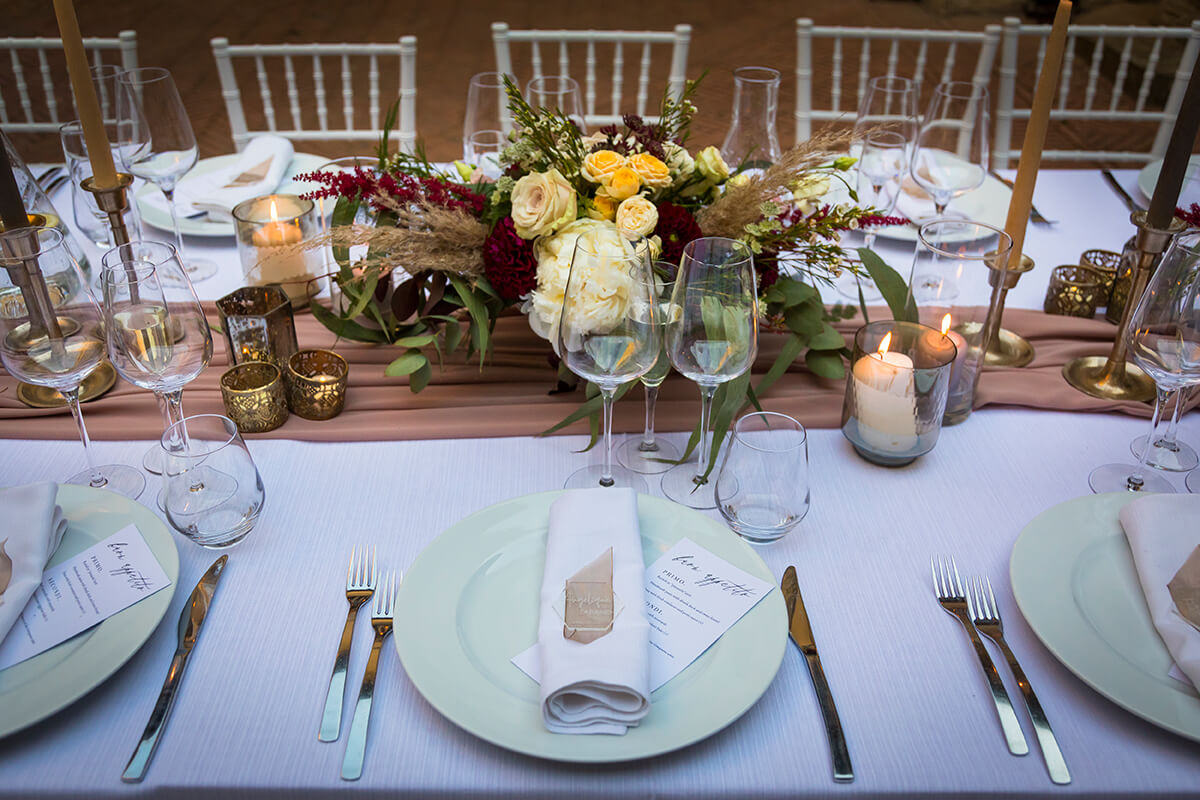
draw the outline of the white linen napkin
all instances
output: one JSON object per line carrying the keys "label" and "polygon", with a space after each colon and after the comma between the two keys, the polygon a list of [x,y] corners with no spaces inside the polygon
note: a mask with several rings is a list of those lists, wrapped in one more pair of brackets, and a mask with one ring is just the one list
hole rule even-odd
{"label": "white linen napkin", "polygon": [[57,485],[52,481],[0,490],[0,519],[4,520],[0,535],[0,642],[5,638],[22,613],[27,603],[41,582],[44,565],[58,548],[67,527],[67,522],[60,507],[56,503]]}
{"label": "white linen napkin", "polygon": [[1179,668],[1200,689],[1200,632],[1178,613],[1167,585],[1200,542],[1200,495],[1163,494],[1147,496],[1128,503],[1119,511],[1119,519],[1129,542],[1135,565],[1154,625]]}
{"label": "white linen napkin", "polygon": [[[541,597],[538,637],[541,665],[541,700],[544,724],[550,732],[581,734],[624,734],[629,726],[635,726],[650,710],[649,624],[644,612],[644,565],[638,520],[636,495],[631,489],[568,490],[551,506]],[[565,581],[611,547],[613,551],[613,588],[616,610],[611,632],[587,644],[564,638],[563,600]]]}
{"label": "white linen napkin", "polygon": [[[199,176],[182,179],[175,189],[175,200],[179,217],[193,217],[205,214],[215,222],[232,222],[232,208],[245,200],[272,193],[278,188],[293,159],[294,149],[290,141],[280,136],[264,135],[252,139],[234,164]],[[142,201],[158,207],[165,213],[170,212],[160,191],[146,194]]]}
{"label": "white linen napkin", "polygon": [[[905,217],[911,221],[918,222],[936,216],[936,208],[933,199],[915,180],[910,173],[903,178],[894,213]],[[945,179],[935,159],[925,152],[919,151],[917,155],[918,160],[917,171],[926,180],[936,185],[945,184]]]}

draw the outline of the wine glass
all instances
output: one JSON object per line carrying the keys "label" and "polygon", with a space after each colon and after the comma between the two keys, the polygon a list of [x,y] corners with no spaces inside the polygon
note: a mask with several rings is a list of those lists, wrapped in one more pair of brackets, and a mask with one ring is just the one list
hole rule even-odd
{"label": "wine glass", "polygon": [[556,111],[571,120],[582,133],[586,133],[583,107],[579,85],[574,79],[564,75],[554,75],[535,78],[526,86],[525,98],[530,106],[535,109],[545,109]]}
{"label": "wine glass", "polygon": [[870,79],[858,109],[854,130],[854,139],[863,140],[871,130],[895,131],[910,143],[916,141],[918,127],[917,98],[916,88],[912,80],[897,76],[878,76]]}
{"label": "wine glass", "polygon": [[710,237],[695,240],[685,245],[672,300],[679,316],[667,323],[667,352],[674,369],[699,385],[702,400],[698,465],[680,464],[664,474],[661,487],[668,498],[692,508],[707,509],[716,508],[716,498],[709,477],[709,440],[712,399],[719,385],[734,379],[749,369],[757,352],[757,294],[752,255],[746,244],[733,239]]}
{"label": "wine glass", "polygon": [[[1162,258],[1130,319],[1125,332],[1129,347],[1129,358],[1156,382],[1156,401],[1152,419],[1151,434],[1156,429],[1164,409],[1179,390],[1200,383],[1200,231],[1193,230],[1177,236]],[[1096,468],[1089,477],[1089,484],[1094,492],[1122,491],[1175,492],[1174,486],[1160,475],[1145,471],[1147,448],[1143,448],[1138,464],[1133,467],[1127,464],[1108,464]]]}
{"label": "wine glass", "polygon": [[484,72],[472,76],[469,87],[463,130],[463,160],[468,164],[479,167],[490,179],[498,178],[500,174],[499,155],[507,142],[512,125],[504,82],[505,74],[498,72]]}
{"label": "wine glass", "polygon": [[[103,363],[105,352],[104,317],[68,248],[61,230],[46,227],[29,227],[0,232],[0,354],[7,372],[25,382],[58,390],[65,398],[78,427],[89,469],[67,478],[67,483],[107,489],[136,500],[145,487],[145,479],[137,470],[125,465],[95,465],[80,407],[79,390],[81,382]],[[47,285],[41,274],[73,273],[78,289],[68,296],[58,284]]]}
{"label": "wine glass", "polygon": [[556,337],[559,355],[572,372],[596,385],[602,395],[604,414],[604,460],[602,465],[586,467],[573,473],[565,484],[565,488],[580,488],[622,486],[644,493],[649,488],[642,477],[623,467],[612,465],[612,408],[616,390],[621,384],[640,377],[655,366],[660,350],[660,330],[656,323],[658,312],[653,273],[645,249],[638,253],[623,237],[583,234],[576,240]]}
{"label": "wine glass", "polygon": [[214,262],[186,257],[174,197],[177,182],[197,164],[198,148],[190,121],[170,72],[161,68],[140,68],[122,72],[118,78],[118,148],[125,169],[132,174],[156,185],[162,192],[171,216],[175,239],[174,243],[191,281],[199,281],[213,276],[218,269]]}
{"label": "wine glass", "polygon": [[724,453],[716,480],[715,490],[719,511],[734,532],[752,544],[769,544],[781,538],[801,521],[809,510],[810,501],[806,431],[797,420],[784,414],[773,412],[757,412],[744,415],[735,424],[731,443]]}
{"label": "wine glass", "polygon": [[[102,258],[103,309],[108,328],[107,344],[109,357],[120,375],[130,383],[155,392],[166,430],[183,418],[182,393],[186,384],[195,379],[209,362],[213,347],[211,330],[173,246],[162,242],[136,241],[111,249]],[[144,456],[143,465],[150,472],[161,473],[161,449],[156,445]]]}
{"label": "wine glass", "polygon": [[1194,448],[1178,440],[1178,422],[1186,401],[1188,389],[1177,392],[1171,415],[1165,431],[1161,437],[1155,438],[1153,434],[1136,437],[1130,444],[1132,454],[1140,459],[1147,442],[1154,441],[1146,458],[1146,465],[1156,469],[1174,472],[1187,472],[1196,468],[1200,460]]}
{"label": "wine glass", "polygon": [[914,152],[909,168],[912,179],[933,198],[937,217],[943,217],[947,207],[953,199],[974,190],[982,184],[989,168],[989,97],[986,87],[967,82],[944,82],[937,86],[919,128]]}
{"label": "wine glass", "polygon": [[658,306],[658,314],[655,320],[659,330],[660,347],[658,357],[653,367],[639,379],[645,390],[645,426],[641,438],[629,437],[617,451],[617,459],[622,465],[639,474],[659,474],[671,468],[669,461],[678,460],[679,450],[669,442],[657,440],[655,433],[655,409],[658,390],[670,370],[670,361],[665,352],[665,326],[667,321],[673,317],[671,302],[678,267],[670,262],[658,261],[653,264],[654,288]]}
{"label": "wine glass", "polygon": [[[901,188],[902,177],[907,171],[910,141],[898,130],[874,129],[865,134],[858,166],[857,191],[861,202],[865,199],[873,206],[881,210],[885,216],[890,216],[898,200]],[[873,245],[876,235],[875,229],[866,229],[864,233],[864,246],[870,249]]]}

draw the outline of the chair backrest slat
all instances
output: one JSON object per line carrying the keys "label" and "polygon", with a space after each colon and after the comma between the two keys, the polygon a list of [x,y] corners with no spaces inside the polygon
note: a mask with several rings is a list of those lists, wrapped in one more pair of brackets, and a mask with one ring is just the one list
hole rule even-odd
{"label": "chair backrest slat", "polygon": [[585,112],[588,117],[594,116],[596,112],[595,106],[596,100],[596,54],[594,41],[588,41],[587,46],[585,96]]}
{"label": "chair backrest slat", "polygon": [[374,52],[369,57],[369,123],[371,128],[380,129],[380,79],[378,57]]}
{"label": "chair backrest slat", "polygon": [[1140,112],[1144,109],[1146,100],[1150,90],[1152,81],[1156,71],[1161,52],[1162,39],[1156,39],[1152,47],[1143,76],[1143,80],[1139,89],[1135,107],[1135,110]]}
{"label": "chair backrest slat", "polygon": [[612,102],[611,107],[615,109],[621,107],[623,82],[624,61],[623,42],[617,41],[614,45],[612,90],[611,94]]}
{"label": "chair backrest slat", "polygon": [[47,59],[45,50],[39,49],[37,53],[40,75],[48,109],[52,121],[56,122],[60,122],[55,95],[54,84],[52,78],[48,59]]}
{"label": "chair backrest slat", "polygon": [[639,116],[645,116],[649,90],[650,73],[651,63],[651,46],[649,42],[643,44],[642,56],[640,64],[636,111]]}
{"label": "chair backrest slat", "polygon": [[1104,48],[1104,36],[1098,36],[1094,44],[1088,72],[1088,77],[1083,106],[1085,110],[1092,110],[1096,87],[1099,76]]}
{"label": "chair backrest slat", "polygon": [[312,55],[313,63],[314,87],[314,96],[318,117],[318,128],[322,131],[328,131],[327,91],[324,72],[321,57],[317,52]]}
{"label": "chair backrest slat", "polygon": [[301,114],[299,102],[299,94],[293,60],[291,54],[284,55],[285,76],[289,109],[293,123],[298,125],[301,118]]}
{"label": "chair backrest slat", "polygon": [[275,111],[268,78],[262,56],[255,54],[254,59],[256,76],[259,88],[259,92],[269,132],[277,130]]}
{"label": "chair backrest slat", "polygon": [[869,41],[864,40],[860,54],[858,76],[856,90],[856,107],[860,107],[865,93],[867,83],[869,79],[870,67],[870,50]]}
{"label": "chair backrest slat", "polygon": [[1132,53],[1133,37],[1126,37],[1124,45],[1121,52],[1120,60],[1114,81],[1109,111],[1116,111],[1118,107],[1120,99],[1123,93],[1125,82]]}

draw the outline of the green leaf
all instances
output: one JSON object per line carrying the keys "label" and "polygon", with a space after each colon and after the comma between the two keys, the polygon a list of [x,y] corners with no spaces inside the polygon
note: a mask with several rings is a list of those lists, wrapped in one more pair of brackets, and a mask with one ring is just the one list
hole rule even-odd
{"label": "green leaf", "polygon": [[414,348],[418,348],[426,346],[433,343],[436,337],[435,334],[425,334],[423,335],[411,336],[400,338],[394,341],[393,344],[399,347]]}
{"label": "green leaf", "polygon": [[409,384],[411,393],[418,393],[424,389],[430,381],[432,376],[432,368],[427,358],[424,364],[411,374]]}
{"label": "green leaf", "polygon": [[808,343],[810,348],[818,350],[826,350],[837,349],[845,346],[845,342],[841,334],[835,329],[827,323],[823,323],[821,331],[810,339]]}
{"label": "green leaf", "polygon": [[[353,223],[360,206],[360,202],[343,197],[339,197],[335,204],[330,223],[331,228],[349,225]],[[339,266],[339,276],[342,280],[347,282],[353,279],[353,274],[350,268],[349,248],[342,246],[332,248],[332,253]]]}
{"label": "green leaf", "polygon": [[806,354],[806,365],[813,373],[821,377],[832,379],[842,379],[845,375],[843,360],[838,350],[818,350],[810,349]]}
{"label": "green leaf", "polygon": [[765,394],[777,379],[782,376],[804,348],[804,342],[795,335],[791,335],[784,343],[779,355],[766,374],[760,381],[755,390],[758,394]]}
{"label": "green leaf", "polygon": [[[721,445],[738,412],[747,404],[747,392],[750,386],[750,371],[748,370],[735,379],[722,385],[719,395],[723,392],[724,397],[714,398],[714,412],[712,418],[712,429],[710,449],[707,469],[702,477],[708,479],[716,466]],[[718,406],[717,399],[721,401]]]}
{"label": "green leaf", "polygon": [[310,309],[316,319],[328,329],[333,332],[339,337],[359,341],[371,343],[387,343],[387,336],[383,331],[365,327],[351,320],[340,317],[314,300],[310,304]]}
{"label": "green leaf", "polygon": [[857,252],[865,268],[883,295],[895,319],[900,321],[919,322],[916,306],[910,295],[903,278],[870,249],[858,248]]}
{"label": "green leaf", "polygon": [[400,377],[413,374],[423,367],[429,364],[427,357],[418,350],[409,350],[390,363],[385,370],[385,375],[392,377]]}
{"label": "green leaf", "polygon": [[459,276],[451,274],[448,278],[467,310],[472,320],[471,333],[474,347],[479,351],[480,368],[482,372],[485,357],[490,343],[490,334],[489,319],[485,306],[473,292],[468,284]]}
{"label": "green leaf", "polygon": [[447,353],[452,353],[460,346],[462,339],[462,329],[458,322],[448,322],[444,329],[444,335],[445,349]]}
{"label": "green leaf", "polygon": [[786,307],[797,305],[815,296],[817,292],[815,288],[810,285],[789,277],[782,277],[770,287],[764,295],[764,299],[769,303],[781,303]]}
{"label": "green leaf", "polygon": [[808,303],[798,305],[788,308],[784,315],[784,320],[790,330],[810,338],[821,333],[825,324],[823,320],[823,309]]}
{"label": "green leaf", "polygon": [[344,293],[353,298],[354,302],[344,316],[352,319],[360,315],[373,299],[374,292],[379,280],[378,272],[371,272],[366,278],[362,285],[352,289],[348,286],[344,288]]}

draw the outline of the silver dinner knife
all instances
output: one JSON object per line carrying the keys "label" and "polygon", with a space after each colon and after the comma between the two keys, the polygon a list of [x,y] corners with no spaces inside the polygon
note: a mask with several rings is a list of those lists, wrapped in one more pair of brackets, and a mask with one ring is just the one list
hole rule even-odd
{"label": "silver dinner knife", "polygon": [[138,783],[142,781],[164,729],[191,653],[194,648],[228,558],[223,554],[211,566],[200,580],[183,609],[178,626],[178,644],[165,681],[145,730],[121,777],[123,782]]}

